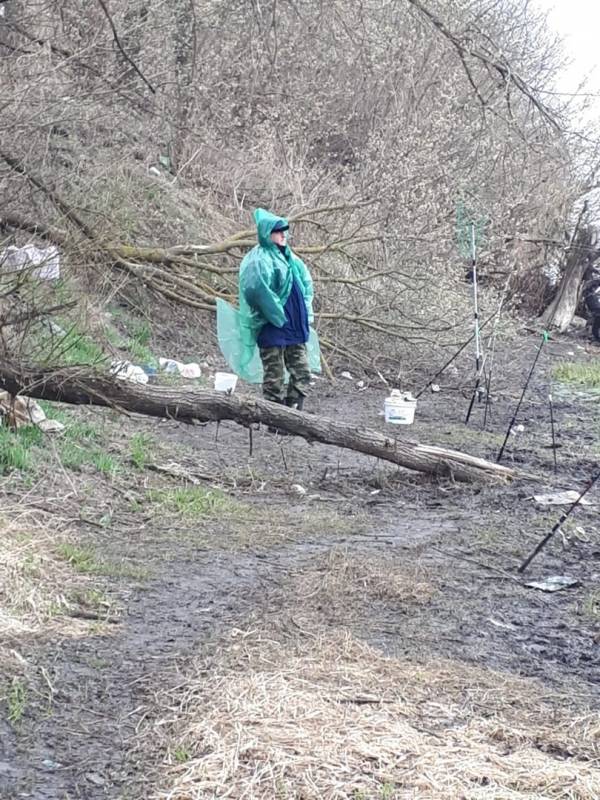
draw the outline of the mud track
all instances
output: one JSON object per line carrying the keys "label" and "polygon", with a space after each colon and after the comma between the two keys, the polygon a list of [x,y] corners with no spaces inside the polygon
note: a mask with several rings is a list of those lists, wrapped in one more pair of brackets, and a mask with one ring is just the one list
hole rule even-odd
{"label": "mud track", "polygon": [[[582,486],[598,460],[600,433],[597,400],[568,389],[555,390],[560,472],[554,476],[546,404],[549,368],[577,345],[569,340],[553,343],[518,420],[526,430],[510,441],[507,458],[541,474],[542,483],[480,488],[436,482],[353,454],[256,432],[250,458],[247,432],[232,424],[196,427],[136,419],[110,427],[113,451],[125,447],[128,434],[145,430],[159,441],[162,461],[173,460],[190,472],[209,473],[244,513],[218,513],[187,521],[146,506],[148,487],[177,481],[156,473],[127,471],[119,481],[86,474],[72,479],[60,498],[61,481],[49,475],[35,487],[46,525],[56,518],[73,520],[77,540],[112,563],[133,562],[147,573],[142,576],[112,575],[91,579],[110,601],[109,610],[91,619],[74,618],[72,628],[3,635],[3,651],[15,653],[28,689],[26,707],[18,723],[0,720],[0,795],[5,798],[110,800],[148,798],[162,785],[161,757],[138,735],[153,715],[155,693],[182,683],[189,658],[205,651],[215,658],[223,635],[250,624],[268,627],[279,618],[301,628],[302,606],[292,615],[288,590],[294,581],[325,573],[335,556],[353,564],[371,558],[424,575],[434,590],[425,605],[414,605],[361,595],[317,609],[322,628],[344,629],[383,652],[421,663],[450,658],[544,681],[551,690],[571,691],[574,703],[598,702],[600,674],[600,622],[592,601],[600,579],[600,530],[595,506],[580,509],[573,521],[521,577],[515,568],[561,512],[538,507],[529,497],[542,488]],[[447,383],[440,395],[423,395],[416,422],[407,435],[489,457],[497,451],[536,344],[531,337],[505,351],[488,431],[482,431],[482,409],[476,406],[470,427],[463,425],[469,394]],[[381,425],[382,387],[361,390],[340,383],[335,389],[319,383],[314,400],[316,410],[332,413],[343,404],[345,419]],[[580,582],[575,588],[549,595],[524,586],[528,580],[553,574],[570,574]],[[13,476],[1,486],[7,503],[23,488]],[[597,359],[595,352],[577,351],[578,359]],[[110,524],[96,522],[110,511]],[[297,483],[307,490],[298,497]]]}

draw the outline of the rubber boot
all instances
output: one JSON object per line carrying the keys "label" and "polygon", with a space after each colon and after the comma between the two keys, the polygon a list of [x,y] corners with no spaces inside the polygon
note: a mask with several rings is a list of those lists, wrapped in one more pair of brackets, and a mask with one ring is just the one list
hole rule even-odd
{"label": "rubber boot", "polygon": [[304,396],[299,394],[297,398],[286,398],[285,403],[288,407],[298,409],[296,410],[303,411]]}

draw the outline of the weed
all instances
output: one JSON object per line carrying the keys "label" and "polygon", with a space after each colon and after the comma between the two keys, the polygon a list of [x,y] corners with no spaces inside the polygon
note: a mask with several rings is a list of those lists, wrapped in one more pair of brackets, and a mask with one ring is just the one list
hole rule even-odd
{"label": "weed", "polygon": [[189,518],[211,517],[216,515],[231,514],[238,510],[237,503],[219,490],[195,486],[173,489],[150,490],[149,499],[163,507],[165,511],[179,514],[184,517]]}
{"label": "weed", "polygon": [[148,452],[154,441],[148,434],[142,433],[136,433],[131,437],[130,446],[131,461],[136,469],[141,470],[145,469],[148,463]]}
{"label": "weed", "polygon": [[85,465],[92,465],[100,472],[107,475],[113,475],[119,471],[120,466],[116,458],[93,444],[100,439],[100,435],[94,427],[85,423],[75,423],[67,429],[66,436],[60,441],[60,456],[63,466],[70,469],[79,470]]}
{"label": "weed", "polygon": [[42,400],[37,401],[48,419],[56,420],[67,426],[69,423],[69,417],[65,412],[57,408],[55,403]]}
{"label": "weed", "polygon": [[90,657],[86,660],[88,664],[92,669],[101,670],[105,669],[110,666],[110,662],[104,659],[99,658],[95,657]]}
{"label": "weed", "polygon": [[132,361],[136,363],[155,367],[158,365],[158,361],[151,351],[147,347],[133,341],[128,345],[128,350]]}
{"label": "weed", "polygon": [[[139,364],[146,364],[157,367],[158,363],[157,359],[151,351],[149,347],[152,331],[149,323],[145,320],[134,320],[126,324],[129,332],[129,336],[123,336],[112,328],[107,331],[107,339],[114,347],[126,351],[132,362]],[[114,317],[122,316],[122,313],[113,313]]]}
{"label": "weed", "polygon": [[192,757],[192,753],[184,744],[173,749],[173,756],[176,763],[181,764],[188,762]]}
{"label": "weed", "polygon": [[141,346],[145,346],[149,345],[152,333],[150,325],[147,320],[135,320],[130,327],[130,337]]}
{"label": "weed", "polygon": [[66,437],[75,441],[98,441],[102,438],[99,430],[93,424],[83,421],[74,421],[69,424],[66,429],[65,434]]}
{"label": "weed", "polygon": [[0,474],[5,474],[13,470],[27,471],[32,467],[31,454],[31,449],[42,442],[42,432],[36,426],[24,426],[15,431],[0,425]]}
{"label": "weed", "polygon": [[84,574],[99,575],[117,578],[129,578],[143,580],[149,576],[149,570],[124,562],[120,563],[99,559],[93,550],[66,542],[58,545],[57,549],[58,555],[70,563],[76,571]]}
{"label": "weed", "polygon": [[90,463],[100,472],[107,475],[115,475],[119,470],[119,465],[113,456],[100,450],[95,450],[90,453]]}
{"label": "weed", "polygon": [[586,595],[581,606],[581,611],[582,615],[591,621],[596,622],[600,621],[600,590],[595,590]]}
{"label": "weed", "polygon": [[8,708],[8,719],[13,725],[17,725],[21,720],[24,714],[27,703],[27,690],[25,684],[18,678],[14,678],[9,691],[7,700]]}
{"label": "weed", "polygon": [[107,357],[99,345],[88,336],[79,332],[75,327],[71,327],[64,335],[60,336],[44,334],[40,337],[36,357],[40,362],[67,365],[98,365],[107,361]]}
{"label": "weed", "polygon": [[561,382],[575,384],[589,388],[600,389],[600,365],[595,363],[589,364],[578,362],[564,362],[557,365],[553,368],[553,375],[555,379]]}
{"label": "weed", "polygon": [[106,610],[111,605],[105,593],[98,589],[90,588],[91,589],[79,590],[74,591],[72,595],[72,600],[79,605],[85,606],[89,608]]}

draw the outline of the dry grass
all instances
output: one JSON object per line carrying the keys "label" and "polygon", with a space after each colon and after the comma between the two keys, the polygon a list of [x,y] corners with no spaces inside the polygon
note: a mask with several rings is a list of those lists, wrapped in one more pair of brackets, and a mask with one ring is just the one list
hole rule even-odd
{"label": "dry grass", "polygon": [[89,628],[89,624],[72,618],[69,613],[73,608],[73,598],[77,593],[84,594],[91,583],[89,578],[75,573],[72,567],[57,551],[57,545],[65,541],[68,532],[59,525],[51,527],[43,516],[30,509],[5,507],[5,517],[0,517],[0,534],[2,541],[0,552],[0,637],[6,637],[53,632],[75,636],[81,635]]}
{"label": "dry grass", "polygon": [[[208,800],[215,797],[243,800],[401,800],[502,800],[597,799],[600,795],[600,718],[582,704],[575,706],[566,695],[547,696],[539,683],[456,662],[436,660],[422,665],[386,656],[335,625],[336,609],[345,605],[349,618],[377,601],[409,612],[428,600],[435,589],[429,577],[395,562],[356,557],[351,562],[343,552],[332,552],[320,566],[285,583],[286,605],[247,630],[232,630],[210,659],[199,660],[181,688],[160,698],[165,714],[148,732],[155,744],[157,734],[167,753],[167,778],[153,800]],[[324,618],[335,623],[324,629]]]}
{"label": "dry grass", "polygon": [[536,683],[453,662],[419,666],[386,656],[347,635],[308,638],[294,643],[273,641],[256,630],[232,632],[224,666],[201,664],[186,685],[180,708],[172,712],[179,733],[177,751],[190,757],[178,765],[171,749],[168,786],[153,797],[174,800],[206,800],[210,798],[268,799],[425,798],[449,800],[487,798],[506,800],[510,798],[591,800],[600,797],[600,770],[598,764],[599,716],[572,711],[565,697],[557,705]]}

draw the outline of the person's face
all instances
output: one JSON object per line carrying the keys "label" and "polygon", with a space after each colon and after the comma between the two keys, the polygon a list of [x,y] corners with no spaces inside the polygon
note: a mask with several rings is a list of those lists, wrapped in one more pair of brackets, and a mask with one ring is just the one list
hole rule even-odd
{"label": "person's face", "polygon": [[276,245],[283,246],[285,245],[287,236],[287,231],[276,230],[278,231],[272,231],[271,235],[271,239]]}

